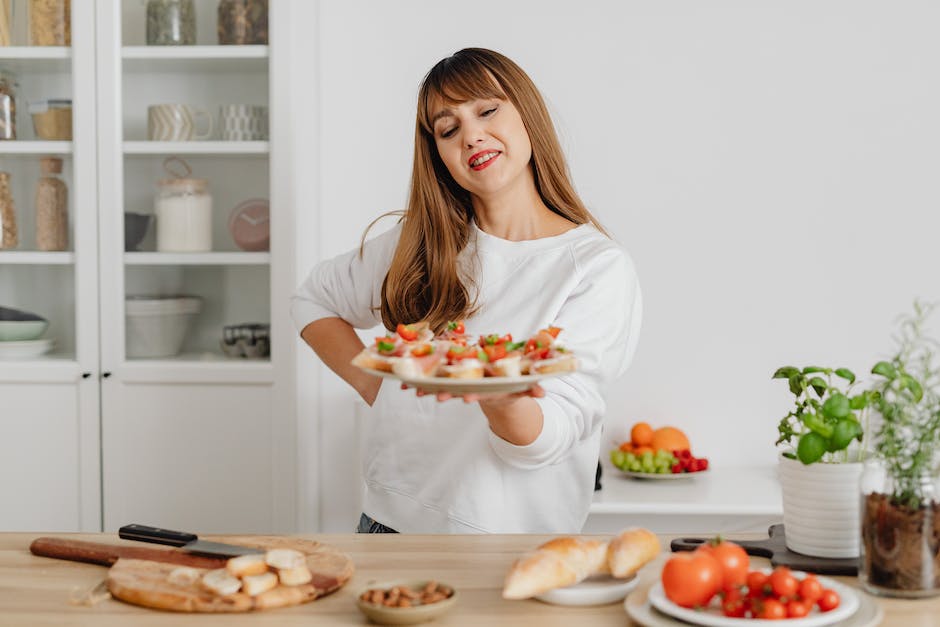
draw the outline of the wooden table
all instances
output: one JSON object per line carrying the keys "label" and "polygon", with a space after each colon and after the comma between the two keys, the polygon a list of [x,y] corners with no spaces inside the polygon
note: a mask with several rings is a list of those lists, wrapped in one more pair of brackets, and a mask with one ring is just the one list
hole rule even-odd
{"label": "wooden table", "polygon": [[[70,605],[69,594],[90,589],[105,577],[106,567],[32,556],[27,549],[32,540],[42,534],[0,533],[0,625],[52,625],[59,627],[74,625],[116,626],[181,625],[332,625],[363,625],[368,623],[354,604],[355,594],[376,581],[433,578],[455,586],[459,595],[457,607],[434,624],[455,625],[569,626],[574,625],[621,626],[631,624],[621,603],[601,607],[581,608],[551,606],[535,601],[504,601],[500,595],[504,575],[515,557],[546,540],[547,536],[524,535],[468,536],[359,535],[353,534],[305,536],[335,546],[352,556],[358,571],[346,587],[329,597],[298,607],[238,615],[197,615],[168,613],[141,608],[108,599],[92,607]],[[940,597],[924,600],[877,599],[885,612],[884,626],[935,627],[940,623]],[[665,553],[641,572],[641,589],[655,580],[666,557]],[[125,543],[111,534],[54,534],[58,536],[99,542]],[[853,578],[839,578],[852,585]],[[767,561],[754,558],[756,565]]]}

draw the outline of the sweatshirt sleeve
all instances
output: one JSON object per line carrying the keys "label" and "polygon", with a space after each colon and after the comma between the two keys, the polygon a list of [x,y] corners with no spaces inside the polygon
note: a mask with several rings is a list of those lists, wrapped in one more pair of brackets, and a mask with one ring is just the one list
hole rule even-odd
{"label": "sweatshirt sleeve", "polygon": [[541,384],[547,394],[542,398],[536,399],[543,413],[543,428],[536,440],[525,446],[513,445],[490,431],[489,437],[494,452],[510,465],[525,469],[534,469],[563,461],[578,443],[591,437],[601,426],[606,409],[606,403],[603,397],[605,385],[625,373],[635,351],[642,319],[642,299],[638,279],[631,260],[621,248],[612,246],[593,257],[582,256],[581,280],[565,301],[553,323],[563,329],[559,341],[574,352],[579,361],[578,371],[570,374],[544,380]]}
{"label": "sweatshirt sleeve", "polygon": [[356,328],[370,328],[382,323],[378,308],[381,302],[381,289],[400,235],[401,225],[365,242],[362,257],[358,248],[317,264],[295,292],[291,300],[291,314],[298,332],[314,321],[329,317],[338,317],[346,321]]}

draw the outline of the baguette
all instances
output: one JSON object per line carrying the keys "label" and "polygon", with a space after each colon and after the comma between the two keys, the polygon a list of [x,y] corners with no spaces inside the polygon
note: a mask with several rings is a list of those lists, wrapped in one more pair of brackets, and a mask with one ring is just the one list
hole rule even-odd
{"label": "baguette", "polygon": [[352,364],[358,367],[387,372],[393,372],[394,358],[381,355],[366,347],[352,360]]}
{"label": "baguette", "polygon": [[610,541],[607,550],[607,560],[612,576],[619,578],[625,578],[633,575],[644,565],[657,556],[661,549],[658,537],[649,530],[641,528],[630,528],[621,532]]}
{"label": "baguette", "polygon": [[617,578],[626,578],[632,576],[644,565],[653,559],[660,551],[660,544],[656,535],[646,529],[632,528],[623,531],[610,541],[590,540],[573,537],[559,537],[544,544],[515,561],[507,574],[502,595],[505,599],[526,599],[557,588],[573,585],[591,576],[609,574]]}
{"label": "baguette", "polygon": [[503,598],[510,599],[523,599],[535,596],[552,589],[575,584],[594,574],[607,571],[607,541],[587,540],[571,537],[561,537],[545,543],[532,552],[525,555],[514,563],[509,572],[504,583]]}

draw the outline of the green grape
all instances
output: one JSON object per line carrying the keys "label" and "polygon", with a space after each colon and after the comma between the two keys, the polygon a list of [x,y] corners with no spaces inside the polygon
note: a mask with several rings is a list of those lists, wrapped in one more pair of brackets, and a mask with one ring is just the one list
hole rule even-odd
{"label": "green grape", "polygon": [[614,449],[610,454],[610,458],[612,463],[615,467],[622,468],[625,462],[625,453],[618,449]]}

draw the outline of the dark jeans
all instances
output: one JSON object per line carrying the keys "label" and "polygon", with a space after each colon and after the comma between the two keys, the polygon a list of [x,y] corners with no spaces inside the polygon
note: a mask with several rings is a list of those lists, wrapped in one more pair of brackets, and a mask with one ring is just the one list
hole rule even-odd
{"label": "dark jeans", "polygon": [[376,521],[364,513],[362,513],[360,519],[356,533],[398,533],[397,531]]}

